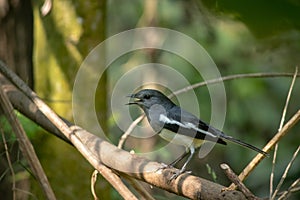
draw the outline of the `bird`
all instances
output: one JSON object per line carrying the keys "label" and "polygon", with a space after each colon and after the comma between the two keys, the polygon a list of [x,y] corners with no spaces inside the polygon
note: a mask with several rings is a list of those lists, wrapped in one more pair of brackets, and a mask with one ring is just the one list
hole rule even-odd
{"label": "bird", "polygon": [[175,179],[180,175],[185,172],[188,164],[192,158],[196,150],[202,145],[204,141],[209,141],[218,143],[224,145],[229,141],[248,148],[268,157],[268,153],[254,146],[226,134],[203,121],[191,113],[186,111],[171,101],[168,97],[158,90],[150,89],[142,89],[136,93],[128,95],[134,101],[129,101],[128,105],[138,105],[143,110],[152,129],[164,139],[174,144],[184,146],[186,149],[185,153],[183,154],[168,166],[173,166],[189,154],[189,156],[179,171],[178,171],[171,176],[170,180]]}

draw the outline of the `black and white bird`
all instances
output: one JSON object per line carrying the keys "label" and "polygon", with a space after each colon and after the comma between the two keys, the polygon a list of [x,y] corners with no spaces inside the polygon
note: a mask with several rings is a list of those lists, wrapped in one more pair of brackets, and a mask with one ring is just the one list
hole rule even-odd
{"label": "black and white bird", "polygon": [[185,146],[187,151],[170,165],[173,165],[190,153],[190,155],[182,167],[180,171],[173,175],[171,179],[175,178],[184,172],[196,149],[200,147],[204,141],[209,141],[221,144],[226,145],[226,140],[248,148],[267,156],[268,154],[260,149],[252,145],[239,140],[225,134],[221,131],[209,125],[190,113],[182,109],[171,101],[170,99],[159,91],[151,89],[144,89],[136,93],[128,96],[135,99],[133,102],[129,102],[128,105],[136,104],[143,110],[147,117],[147,119],[153,130],[159,134],[164,139],[175,144]]}

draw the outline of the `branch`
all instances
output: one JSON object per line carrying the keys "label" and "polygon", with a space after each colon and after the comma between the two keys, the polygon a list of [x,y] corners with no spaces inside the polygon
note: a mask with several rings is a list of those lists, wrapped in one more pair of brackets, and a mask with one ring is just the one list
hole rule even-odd
{"label": "branch", "polygon": [[220,165],[221,169],[223,169],[227,177],[236,185],[237,185],[238,189],[244,193],[247,198],[247,199],[252,200],[258,200],[258,198],[252,194],[250,190],[240,181],[238,177],[227,164],[224,163]]}
{"label": "branch", "polygon": [[[222,77],[205,81],[191,85],[187,87],[176,91],[169,96],[169,98],[182,93],[187,92],[190,90],[203,86],[211,84],[214,84],[230,80],[240,79],[247,78],[263,78],[282,77],[293,77],[294,73],[251,73],[247,74],[236,74]],[[300,73],[295,76],[300,77]]]}
{"label": "branch", "polygon": [[120,139],[118,144],[118,148],[122,149],[123,146],[126,140],[130,134],[132,132],[134,128],[138,123],[144,119],[145,115],[143,113],[142,115],[138,117],[138,118],[133,121],[133,123],[132,123],[121,137],[121,139]]}

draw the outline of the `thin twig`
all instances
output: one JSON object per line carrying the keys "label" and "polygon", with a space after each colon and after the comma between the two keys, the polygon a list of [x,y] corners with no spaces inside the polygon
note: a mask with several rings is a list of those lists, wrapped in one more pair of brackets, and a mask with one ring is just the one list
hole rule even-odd
{"label": "thin twig", "polygon": [[[296,78],[296,77],[298,73],[298,67],[296,67],[295,70],[293,78],[290,86],[286,100],[286,102],[283,110],[281,119],[278,131],[281,131],[282,127],[284,123],[287,110],[290,99],[294,85]],[[270,199],[272,199],[273,187],[273,183],[275,167],[277,155],[278,147],[278,143],[276,143],[274,152],[273,157],[272,164],[272,168],[270,178]]]}
{"label": "thin twig", "polygon": [[233,182],[233,183],[237,185],[238,189],[245,195],[247,199],[252,200],[258,200],[259,198],[254,195],[239,179],[238,177],[233,171],[227,164],[224,163],[220,165],[221,169],[223,169],[225,173],[229,180]]}
{"label": "thin twig", "polygon": [[0,130],[3,140],[4,147],[7,160],[9,168],[11,172],[12,178],[12,188],[13,196],[13,200],[16,200],[16,182],[14,170],[12,166],[11,160],[10,157],[8,150],[7,143],[5,137],[4,132],[2,128],[3,127],[1,124],[0,129]]}
{"label": "thin twig", "polygon": [[278,130],[279,132],[282,128],[284,123],[287,110],[289,102],[290,102],[290,99],[292,92],[296,79],[298,72],[298,67],[296,67],[295,70],[293,77],[288,93],[286,101],[282,115],[281,122],[280,120],[280,125]]}
{"label": "thin twig", "polygon": [[[211,84],[215,84],[221,82],[227,81],[230,80],[248,78],[263,78],[282,77],[291,77],[295,74],[293,73],[251,73],[247,74],[239,74],[231,75],[205,81],[191,85],[187,87],[181,89],[174,92],[170,95],[170,98],[174,96],[182,93],[187,92],[193,89],[203,86]],[[300,74],[297,74],[297,77],[300,77]]]}
{"label": "thin twig", "polygon": [[298,179],[294,181],[288,189],[287,191],[284,191],[278,199],[278,200],[282,200],[288,198],[289,194],[293,192],[299,191],[300,189],[300,187],[297,188],[296,186],[300,183],[300,178],[298,178]]}
{"label": "thin twig", "polygon": [[138,123],[144,119],[145,115],[143,114],[140,116],[131,123],[131,124],[122,136],[120,140],[119,139],[118,148],[122,149],[123,147],[123,145],[130,134]]}
{"label": "thin twig", "polygon": [[287,175],[287,172],[288,174],[290,168],[298,154],[300,150],[300,146],[299,145],[297,149],[294,153],[292,158],[286,168],[276,188],[272,196],[272,199],[276,199],[275,198],[281,187]]}
{"label": "thin twig", "polygon": [[96,170],[94,170],[91,177],[91,191],[94,198],[94,200],[98,200],[100,198],[98,198],[96,193],[95,190],[95,186],[96,184],[98,171]]}
{"label": "thin twig", "polygon": [[278,143],[276,143],[274,150],[274,152],[272,161],[272,165],[270,177],[270,184],[269,199],[271,200],[273,192],[273,185],[274,179],[275,167],[277,155],[278,147]]}

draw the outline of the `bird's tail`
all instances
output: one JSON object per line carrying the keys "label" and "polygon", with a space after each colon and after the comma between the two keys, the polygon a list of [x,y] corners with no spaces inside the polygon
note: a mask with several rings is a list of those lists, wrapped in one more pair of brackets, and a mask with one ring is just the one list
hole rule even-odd
{"label": "bird's tail", "polygon": [[221,137],[221,138],[229,141],[240,145],[246,147],[259,153],[263,154],[263,155],[268,157],[269,155],[268,153],[252,145],[239,140],[227,135],[223,134],[219,136]]}

